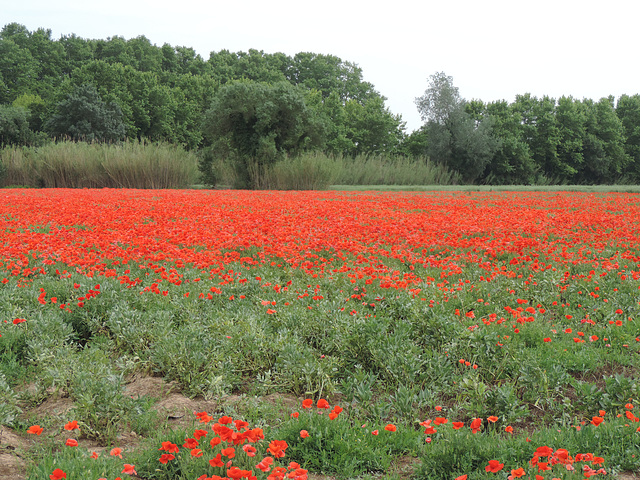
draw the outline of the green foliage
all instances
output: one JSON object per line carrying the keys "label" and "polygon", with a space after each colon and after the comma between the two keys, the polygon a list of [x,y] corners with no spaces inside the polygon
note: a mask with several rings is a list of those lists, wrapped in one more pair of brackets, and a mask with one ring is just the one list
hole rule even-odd
{"label": "green foliage", "polygon": [[294,155],[318,145],[322,142],[322,126],[306,106],[302,92],[288,83],[282,82],[272,85],[259,83],[237,82],[221,88],[205,117],[205,131],[211,140],[216,143],[227,142],[236,156],[236,169],[239,186],[256,188],[257,171],[276,162],[287,154]]}
{"label": "green foliage", "polygon": [[29,125],[28,116],[28,112],[23,108],[11,106],[0,105],[0,148],[10,145],[20,145],[30,143],[34,137]]}
{"label": "green foliage", "polygon": [[78,421],[84,435],[97,441],[102,445],[113,445],[122,428],[129,422],[135,421],[137,426],[141,427],[138,433],[148,433],[152,416],[150,410],[143,408],[145,399],[134,399],[124,393],[124,379],[122,374],[113,372],[103,351],[97,348],[89,348],[82,351],[77,360],[85,367],[74,373],[69,383],[69,395],[74,401],[73,418]]}
{"label": "green foliage", "polygon": [[466,110],[466,103],[459,95],[458,88],[453,86],[453,79],[442,72],[430,76],[430,84],[424,95],[415,99],[422,118],[426,123],[426,127],[428,142],[428,152],[431,159],[444,165],[460,174],[465,182],[471,183],[480,178],[499,146],[499,141],[491,135],[492,123],[490,117],[483,119],[475,119]]}
{"label": "green foliage", "polygon": [[122,118],[122,112],[119,106],[112,102],[107,104],[100,97],[95,87],[91,83],[76,87],[63,101],[56,104],[56,113],[46,122],[45,127],[52,135],[62,138],[68,137],[74,140],[92,141],[96,140],[111,142],[124,139],[125,133],[125,128]]}
{"label": "green foliage", "polygon": [[625,94],[620,97],[616,106],[616,114],[621,121],[623,126],[626,139],[624,146],[626,154],[631,157],[631,161],[627,167],[626,172],[638,183],[640,183],[640,94],[630,96]]}
{"label": "green foliage", "polygon": [[524,128],[521,115],[516,111],[505,101],[499,101],[486,104],[486,114],[492,119],[492,135],[501,140],[493,157],[486,168],[484,181],[489,184],[529,184],[534,182],[535,177],[536,165],[531,155],[531,151],[523,136]]}
{"label": "green foliage", "polygon": [[[358,419],[352,419],[343,414],[331,421],[328,412],[302,411],[297,419],[293,418],[279,428],[277,435],[288,443],[287,457],[299,463],[302,467],[314,472],[336,473],[345,478],[349,478],[369,472],[379,472],[388,470],[395,455],[416,453],[422,440],[420,433],[414,430],[398,428],[396,432],[386,431],[381,423],[368,424],[364,427],[357,424]],[[301,430],[306,430],[310,436],[301,439]],[[373,430],[378,430],[376,435],[371,434]]]}
{"label": "green foliage", "polygon": [[[22,410],[19,405],[19,397],[9,383],[8,383],[4,373],[0,372],[0,425],[12,425],[17,419]],[[3,366],[9,366],[10,364],[3,359]]]}

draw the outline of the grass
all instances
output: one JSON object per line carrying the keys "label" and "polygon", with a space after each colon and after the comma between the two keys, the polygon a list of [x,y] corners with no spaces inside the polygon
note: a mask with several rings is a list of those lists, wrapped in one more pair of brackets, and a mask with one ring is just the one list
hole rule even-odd
{"label": "grass", "polygon": [[[9,240],[0,252],[0,422],[34,443],[22,456],[27,459],[28,478],[47,479],[57,467],[76,477],[82,472],[113,480],[130,463],[141,478],[160,479],[226,475],[208,463],[221,449],[209,447],[213,425],[226,414],[263,430],[266,439],[254,442],[258,456],[246,458],[239,445],[234,465],[254,469],[274,439],[287,441],[286,457],[275,462],[286,467],[293,460],[308,470],[348,479],[383,473],[393,479],[392,465],[399,456],[419,458],[414,479],[495,478],[485,467],[491,459],[504,464],[500,478],[521,467],[534,479],[537,468],[529,463],[540,446],[567,450],[578,466],[601,467],[576,455],[589,453],[602,458],[607,472],[640,471],[638,366],[640,361],[638,242],[634,224],[640,206],[635,195],[535,194],[483,192],[441,192],[436,195],[391,193],[372,196],[346,192],[90,191],[79,194],[14,190],[0,212],[0,226]],[[209,423],[184,423],[175,428],[153,408],[158,399],[127,396],[124,386],[135,375],[152,375],[179,383],[183,395],[215,402]],[[72,409],[65,414],[36,416],[36,407],[55,398],[68,400]],[[182,445],[201,427],[208,431],[201,458]],[[178,445],[176,460],[160,464],[162,441]],[[544,478],[584,478],[558,463]],[[273,394],[292,401],[277,406],[265,401]],[[40,436],[25,433],[35,423],[45,428]],[[79,439],[86,446],[64,447],[67,438]],[[132,430],[138,435],[135,446],[122,439]],[[123,448],[123,459],[108,454],[115,447]],[[333,420],[328,415],[338,404],[343,409]],[[313,408],[302,408],[303,398],[313,399]],[[63,428],[75,419],[81,431]],[[320,398],[329,400],[328,409],[318,408]],[[107,214],[120,204],[117,219]]]}
{"label": "grass", "polygon": [[180,188],[194,184],[198,180],[197,160],[194,154],[185,151],[179,147],[142,141],[130,141],[119,144],[92,144],[65,141],[40,147],[7,147],[0,151],[0,180],[3,186],[24,186],[41,188]]}
{"label": "grass", "polygon": [[[374,185],[382,187],[392,184],[410,186],[431,185],[445,185],[459,183],[459,176],[439,165],[423,157],[416,158],[373,156],[360,155],[354,158],[339,156],[330,156],[317,152],[303,153],[298,157],[285,159],[269,166],[251,165],[249,169],[252,182],[258,189],[269,190],[326,190],[333,184],[343,184],[352,186],[365,185]],[[218,158],[213,164],[212,171],[217,185],[236,185],[237,181],[231,161]]]}

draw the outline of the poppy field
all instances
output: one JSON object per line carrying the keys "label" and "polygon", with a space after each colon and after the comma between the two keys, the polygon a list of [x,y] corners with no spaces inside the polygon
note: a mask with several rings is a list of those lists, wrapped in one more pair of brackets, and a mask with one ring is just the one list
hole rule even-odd
{"label": "poppy field", "polygon": [[[632,193],[526,192],[331,192],[16,189],[0,191],[0,424],[25,442],[18,452],[28,479],[158,479],[411,478],[420,479],[582,479],[640,472],[640,195]],[[176,420],[158,413],[161,395],[132,395],[127,387],[141,376],[161,380],[185,397],[209,405]],[[43,413],[42,406],[61,399],[69,403],[64,413]]]}

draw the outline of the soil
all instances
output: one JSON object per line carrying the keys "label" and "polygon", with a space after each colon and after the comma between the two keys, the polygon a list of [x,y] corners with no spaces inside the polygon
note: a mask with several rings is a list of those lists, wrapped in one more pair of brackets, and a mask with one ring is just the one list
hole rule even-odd
{"label": "soil", "polygon": [[10,429],[0,426],[0,480],[25,480],[25,463],[20,456],[26,446],[26,442],[19,436],[13,433]]}
{"label": "soil", "polygon": [[[146,376],[136,376],[125,386],[125,393],[135,398],[147,396],[158,400],[152,408],[158,412],[169,428],[173,428],[192,425],[194,420],[193,412],[205,411],[212,415],[219,411],[220,405],[240,406],[243,397],[233,395],[223,398],[220,403],[199,398],[191,399],[181,394],[179,386],[173,382],[166,383],[162,378]],[[10,429],[0,426],[0,480],[26,480],[26,466],[23,457],[34,440],[28,435],[20,435]],[[54,395],[36,407],[29,409],[25,409],[24,418],[41,418],[49,416],[58,417],[64,416],[74,406],[71,399]],[[388,474],[403,480],[409,480],[420,461],[417,457],[404,456],[396,459]],[[263,397],[259,400],[281,409],[287,415],[298,407],[300,400],[292,395],[272,394]],[[118,447],[130,450],[136,448],[141,439],[136,432],[129,432],[118,436]],[[90,440],[79,438],[79,447],[100,453],[107,449]],[[620,480],[640,480],[640,474],[629,472],[623,472],[616,477]],[[310,473],[309,480],[338,480],[335,476]],[[381,475],[379,479],[385,479],[386,475]]]}

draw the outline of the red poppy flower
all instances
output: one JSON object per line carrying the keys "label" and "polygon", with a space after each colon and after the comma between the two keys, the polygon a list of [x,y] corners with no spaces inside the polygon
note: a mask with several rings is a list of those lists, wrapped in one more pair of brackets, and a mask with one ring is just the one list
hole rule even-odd
{"label": "red poppy flower", "polygon": [[188,449],[192,449],[196,448],[199,444],[199,443],[196,439],[192,438],[186,438],[184,441],[183,447]]}
{"label": "red poppy flower", "polygon": [[227,447],[229,448],[222,449],[221,452],[222,455],[227,457],[227,458],[231,459],[235,457],[235,449],[232,447]]}
{"label": "red poppy flower", "polygon": [[71,421],[66,424],[65,423],[64,429],[70,431],[76,429],[80,429],[76,420],[73,421]]}
{"label": "red poppy flower", "polygon": [[487,466],[485,466],[486,473],[487,472],[489,472],[496,473],[504,468],[504,464],[496,460],[489,460],[489,462]]}
{"label": "red poppy flower", "polygon": [[206,436],[207,436],[208,432],[208,431],[200,429],[196,429],[194,433],[194,436],[196,440],[199,440],[201,437]]}
{"label": "red poppy flower", "polygon": [[395,425],[391,424],[387,424],[384,429],[387,431],[391,432],[395,432],[397,429],[397,427]]}
{"label": "red poppy flower", "polygon": [[287,449],[288,445],[286,441],[278,440],[274,440],[269,444],[268,451],[272,455],[277,458],[281,458],[285,456],[285,450]]}
{"label": "red poppy flower", "polygon": [[171,454],[162,454],[159,460],[159,462],[163,464],[167,464],[170,461],[175,459],[175,456]]}
{"label": "red poppy flower", "polygon": [[300,436],[301,438],[305,438],[309,437],[309,435],[308,431],[303,429],[303,430],[300,431]]}
{"label": "red poppy flower", "polygon": [[308,409],[312,407],[313,405],[313,400],[311,399],[306,399],[302,402],[302,406],[304,409]]}
{"label": "red poppy flower", "polygon": [[166,441],[164,443],[163,441],[161,446],[158,450],[162,451],[166,451],[168,453],[178,453],[179,449],[177,445],[173,443]]}
{"label": "red poppy flower", "polygon": [[32,434],[39,435],[43,432],[43,428],[38,425],[33,425],[27,429],[27,433]]}
{"label": "red poppy flower", "polygon": [[66,473],[62,470],[58,468],[56,468],[48,477],[52,480],[57,480],[66,479],[67,477]]}
{"label": "red poppy flower", "polygon": [[247,444],[242,447],[243,451],[245,452],[247,456],[252,457],[254,457],[255,456],[257,451],[255,447],[252,446]]}
{"label": "red poppy flower", "polygon": [[135,470],[135,466],[131,464],[124,464],[124,467],[122,472],[120,473],[123,473],[131,475],[137,475],[137,473]]}
{"label": "red poppy flower", "polygon": [[476,418],[471,422],[470,427],[472,431],[472,433],[477,433],[481,427],[482,425],[482,419],[480,418]]}
{"label": "red poppy flower", "polygon": [[222,425],[227,425],[233,422],[233,420],[231,417],[227,416],[223,416],[219,418],[218,423]]}
{"label": "red poppy flower", "polygon": [[122,449],[116,447],[111,450],[110,453],[111,456],[116,456],[120,458],[122,458],[121,452],[122,454]]}
{"label": "red poppy flower", "polygon": [[66,440],[65,445],[67,446],[74,447],[78,446],[78,442],[74,439],[69,438],[69,439]]}
{"label": "red poppy flower", "polygon": [[511,476],[514,478],[518,478],[522,477],[526,474],[525,470],[521,467],[517,469],[511,470]]}
{"label": "red poppy flower", "polygon": [[319,399],[317,403],[317,408],[322,409],[328,409],[330,408],[330,404],[324,399]]}

